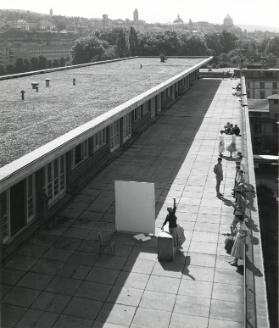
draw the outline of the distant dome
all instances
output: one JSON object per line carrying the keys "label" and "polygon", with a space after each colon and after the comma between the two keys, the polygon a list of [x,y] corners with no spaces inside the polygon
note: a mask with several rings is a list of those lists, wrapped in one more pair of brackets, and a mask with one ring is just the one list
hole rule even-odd
{"label": "distant dome", "polygon": [[224,18],[224,22],[223,25],[228,26],[233,26],[234,24],[233,25],[233,20],[229,14],[226,14],[228,15]]}
{"label": "distant dome", "polygon": [[177,18],[172,22],[178,24],[183,24],[184,22],[180,17],[178,14]]}

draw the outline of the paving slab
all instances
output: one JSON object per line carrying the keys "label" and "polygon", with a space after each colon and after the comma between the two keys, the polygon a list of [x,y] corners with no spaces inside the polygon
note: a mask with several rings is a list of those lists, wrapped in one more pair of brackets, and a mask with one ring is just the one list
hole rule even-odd
{"label": "paving slab", "polygon": [[95,300],[85,298],[77,297],[73,297],[70,302],[64,310],[63,313],[67,315],[70,315],[79,318],[91,320],[94,320],[97,316],[100,310],[103,305],[103,303]]}
{"label": "paving slab", "polygon": [[71,297],[67,295],[53,294],[55,293],[46,292],[44,291],[36,298],[31,307],[34,309],[37,309],[43,311],[58,313],[62,313],[62,312],[71,299]]}
{"label": "paving slab", "polygon": [[141,328],[139,327],[153,328],[155,323],[157,327],[167,328],[169,325],[170,318],[171,316],[171,312],[168,312],[154,309],[150,309],[140,308],[142,307],[138,308],[134,318],[131,325],[132,328]]}

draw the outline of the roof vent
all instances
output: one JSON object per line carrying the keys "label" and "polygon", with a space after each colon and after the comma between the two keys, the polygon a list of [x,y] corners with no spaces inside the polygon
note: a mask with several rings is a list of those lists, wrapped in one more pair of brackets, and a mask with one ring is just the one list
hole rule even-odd
{"label": "roof vent", "polygon": [[73,78],[73,83],[74,87],[76,84],[76,80],[77,79]]}
{"label": "roof vent", "polygon": [[50,85],[50,80],[48,77],[46,80],[45,78],[46,87],[48,88]]}
{"label": "roof vent", "polygon": [[32,82],[31,83],[32,89],[34,89],[38,90],[39,84],[39,83],[34,81]]}
{"label": "roof vent", "polygon": [[24,97],[25,91],[23,90],[19,91],[21,92],[21,100],[22,100],[26,99]]}

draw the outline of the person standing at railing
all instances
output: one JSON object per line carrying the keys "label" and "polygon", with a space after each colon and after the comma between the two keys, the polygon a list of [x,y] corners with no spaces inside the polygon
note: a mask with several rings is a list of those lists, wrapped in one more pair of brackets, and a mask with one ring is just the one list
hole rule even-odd
{"label": "person standing at railing", "polygon": [[243,265],[244,256],[245,248],[246,238],[248,234],[248,229],[244,221],[244,215],[239,215],[238,218],[239,221],[236,226],[236,235],[234,243],[231,251],[231,255],[234,259],[229,263],[234,266]]}
{"label": "person standing at railing", "polygon": [[222,192],[221,194],[220,191],[220,185],[223,179],[222,159],[221,157],[220,157],[219,156],[217,164],[214,166],[214,170],[212,171],[215,173],[216,179],[216,196],[219,197],[223,196]]}
{"label": "person standing at railing", "polygon": [[224,131],[222,130],[220,130],[219,139],[219,146],[218,144],[219,156],[222,157],[223,155],[224,150],[225,152],[225,146],[224,135],[223,137]]}
{"label": "person standing at railing", "polygon": [[232,155],[235,151],[236,153],[236,139],[235,135],[232,135],[232,139],[230,145],[227,147],[227,151],[231,152],[230,153],[230,157],[232,157]]}

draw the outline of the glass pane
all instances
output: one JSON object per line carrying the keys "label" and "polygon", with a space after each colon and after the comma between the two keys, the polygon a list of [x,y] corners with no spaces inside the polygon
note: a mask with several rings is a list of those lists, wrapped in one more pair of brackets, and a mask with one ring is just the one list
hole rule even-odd
{"label": "glass pane", "polygon": [[57,178],[58,176],[58,160],[57,158],[54,162],[54,178]]}
{"label": "glass pane", "polygon": [[28,187],[28,196],[32,196],[33,186],[33,179],[32,179],[33,177],[31,176],[29,177],[28,178],[28,183],[27,181]]}
{"label": "glass pane", "polygon": [[75,164],[79,163],[82,159],[82,149],[81,144],[79,145],[75,148]]}
{"label": "glass pane", "polygon": [[64,157],[63,155],[60,159],[60,173],[64,173]]}
{"label": "glass pane", "polygon": [[48,174],[48,181],[49,183],[52,179],[52,168],[51,163],[47,165],[49,166],[47,168]]}
{"label": "glass pane", "polygon": [[7,194],[5,191],[4,193],[0,194],[0,235],[1,239],[0,242],[1,242],[7,238],[8,234],[8,223],[7,204]]}

